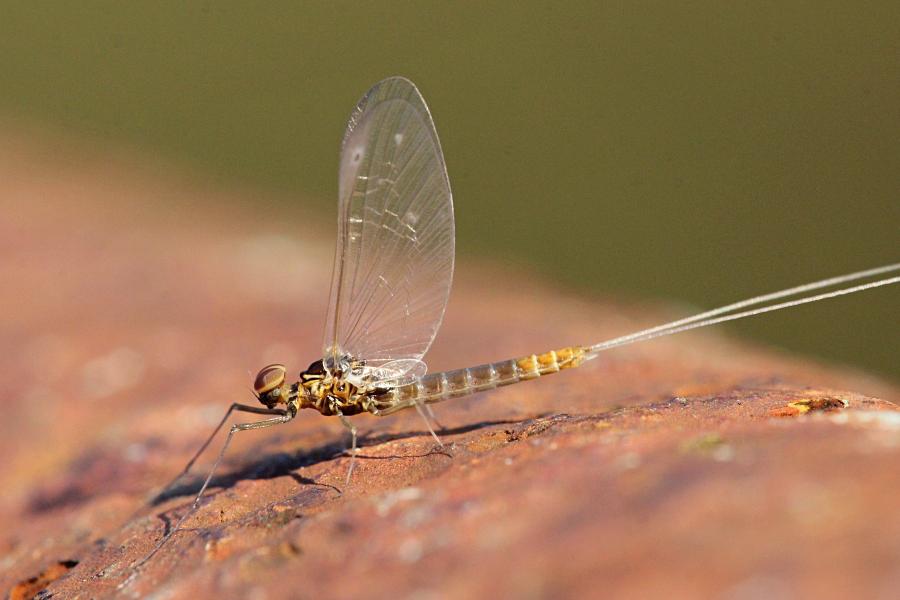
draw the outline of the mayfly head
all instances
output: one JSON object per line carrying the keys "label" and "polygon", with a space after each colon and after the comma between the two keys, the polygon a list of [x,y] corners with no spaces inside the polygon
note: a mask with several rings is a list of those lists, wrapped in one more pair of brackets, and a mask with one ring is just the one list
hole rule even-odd
{"label": "mayfly head", "polygon": [[270,364],[259,371],[254,382],[254,390],[259,401],[269,408],[273,408],[279,404],[286,404],[289,398],[289,387],[286,383],[286,369],[284,365],[280,364]]}

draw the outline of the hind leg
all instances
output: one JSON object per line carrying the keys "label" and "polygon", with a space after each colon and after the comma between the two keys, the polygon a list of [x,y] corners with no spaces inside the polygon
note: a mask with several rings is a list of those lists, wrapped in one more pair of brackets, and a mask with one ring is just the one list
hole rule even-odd
{"label": "hind leg", "polygon": [[444,446],[440,439],[435,432],[429,419],[429,415],[434,419],[434,414],[428,406],[417,401],[414,405],[418,413],[424,422],[428,430],[435,441],[439,448],[444,448]]}

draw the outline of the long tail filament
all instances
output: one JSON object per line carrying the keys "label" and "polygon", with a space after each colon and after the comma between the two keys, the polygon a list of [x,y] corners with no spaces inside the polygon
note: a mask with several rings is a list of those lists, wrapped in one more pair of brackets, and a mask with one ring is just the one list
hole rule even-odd
{"label": "long tail filament", "polygon": [[612,348],[724,322],[743,318],[804,304],[875,288],[900,282],[900,276],[895,276],[853,286],[747,310],[739,310],[795,295],[862,279],[866,279],[900,270],[900,262],[889,265],[848,274],[814,282],[751,298],[661,325],[598,343],[588,347],[585,360],[593,359],[601,352]]}

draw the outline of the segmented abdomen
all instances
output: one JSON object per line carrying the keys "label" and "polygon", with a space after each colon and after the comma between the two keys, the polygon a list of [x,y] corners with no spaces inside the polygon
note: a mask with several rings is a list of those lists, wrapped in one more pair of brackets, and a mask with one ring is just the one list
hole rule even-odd
{"label": "segmented abdomen", "polygon": [[461,369],[430,374],[412,383],[391,389],[377,396],[375,402],[381,415],[389,414],[398,410],[420,404],[434,403],[536,378],[580,365],[584,357],[585,348],[578,346],[554,350],[538,355],[533,355]]}

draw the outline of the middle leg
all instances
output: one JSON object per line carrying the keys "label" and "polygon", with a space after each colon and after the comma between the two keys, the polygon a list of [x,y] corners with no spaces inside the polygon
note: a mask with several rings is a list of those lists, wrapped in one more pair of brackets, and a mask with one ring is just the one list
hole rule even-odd
{"label": "middle leg", "polygon": [[345,482],[345,487],[349,485],[352,473],[354,468],[357,451],[357,428],[339,411],[337,411],[337,415],[340,419],[344,427],[348,429],[351,435],[351,458]]}

